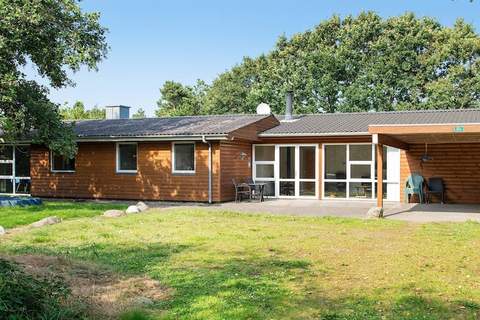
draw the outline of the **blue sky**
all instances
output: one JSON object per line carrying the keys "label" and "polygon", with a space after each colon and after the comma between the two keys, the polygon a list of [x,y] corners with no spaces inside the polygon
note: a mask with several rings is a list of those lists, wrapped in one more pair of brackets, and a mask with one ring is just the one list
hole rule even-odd
{"label": "blue sky", "polygon": [[197,78],[210,82],[220,73],[240,62],[243,56],[255,56],[271,49],[280,34],[290,35],[308,29],[334,14],[342,15],[357,14],[363,10],[373,10],[385,17],[398,15],[410,10],[420,16],[433,16],[445,25],[452,25],[458,16],[474,24],[478,32],[480,28],[480,1],[456,0],[440,0],[366,1],[356,0],[314,1],[252,0],[231,1],[135,0],[84,0],[80,4],[85,11],[100,11],[102,24],[109,29],[107,40],[111,48],[107,59],[100,64],[98,72],[82,70],[72,76],[77,87],[51,91],[50,98],[57,103],[83,101],[87,107],[120,104],[132,106],[134,111],[141,106],[152,116],[160,95],[159,89],[166,80],[173,80],[192,85]]}

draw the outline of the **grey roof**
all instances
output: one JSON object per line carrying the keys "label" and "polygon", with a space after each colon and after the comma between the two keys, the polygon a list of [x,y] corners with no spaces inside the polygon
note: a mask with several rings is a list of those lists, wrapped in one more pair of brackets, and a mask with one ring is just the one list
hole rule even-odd
{"label": "grey roof", "polygon": [[139,137],[172,136],[209,135],[225,135],[231,132],[267,117],[269,115],[214,115],[210,116],[195,116],[130,119],[89,120],[84,120],[76,121],[74,129],[79,138],[98,137]]}
{"label": "grey roof", "polygon": [[308,115],[295,115],[293,121],[281,121],[280,125],[263,132],[260,136],[277,135],[320,135],[349,134],[368,133],[368,125],[379,125],[438,124],[457,124],[480,123],[480,109],[458,109],[456,110],[433,110],[411,111],[385,112],[349,113],[316,114]]}

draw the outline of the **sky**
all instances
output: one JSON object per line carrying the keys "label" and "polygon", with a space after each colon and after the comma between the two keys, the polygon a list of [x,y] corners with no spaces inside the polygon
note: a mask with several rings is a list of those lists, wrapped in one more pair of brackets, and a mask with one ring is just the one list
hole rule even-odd
{"label": "sky", "polygon": [[[445,25],[450,26],[460,17],[472,24],[480,32],[480,1],[456,0],[335,0],[329,1],[239,0],[235,1],[205,0],[83,0],[80,4],[84,11],[97,11],[101,13],[101,24],[109,29],[107,40],[110,50],[106,59],[100,63],[98,72],[83,69],[71,76],[77,86],[50,91],[50,99],[55,102],[72,104],[78,100],[83,101],[87,107],[121,104],[131,106],[134,113],[140,107],[146,110],[148,116],[153,116],[157,101],[160,97],[159,89],[165,81],[172,80],[192,85],[198,78],[210,82],[219,74],[240,63],[244,56],[256,56],[272,49],[279,36],[283,34],[288,36],[312,28],[323,20],[337,14],[341,16],[354,15],[366,10],[374,11],[384,17],[399,15],[409,11],[421,16],[432,16]],[[26,72],[36,78],[32,67]]]}

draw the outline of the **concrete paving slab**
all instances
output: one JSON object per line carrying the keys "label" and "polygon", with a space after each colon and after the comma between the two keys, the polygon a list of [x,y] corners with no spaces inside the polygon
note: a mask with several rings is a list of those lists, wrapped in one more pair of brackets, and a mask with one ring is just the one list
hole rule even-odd
{"label": "concrete paving slab", "polygon": [[[219,204],[191,203],[159,202],[148,202],[148,206],[167,208],[174,207],[178,208],[182,207],[189,208],[193,207],[206,208],[213,210],[222,210],[259,214],[287,215],[298,216],[316,216],[321,217],[326,216],[360,218],[365,218],[367,211],[372,207],[376,206],[376,201],[352,200],[317,200],[295,199],[268,199],[264,202],[251,201],[218,203]],[[476,221],[480,222],[480,205],[432,204],[407,204],[396,202],[385,202],[384,206],[386,219],[398,220],[421,223],[434,222],[455,222]]]}

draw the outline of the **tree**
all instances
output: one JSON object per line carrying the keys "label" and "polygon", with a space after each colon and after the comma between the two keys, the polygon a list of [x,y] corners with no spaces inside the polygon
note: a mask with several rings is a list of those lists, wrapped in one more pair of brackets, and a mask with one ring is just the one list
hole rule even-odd
{"label": "tree", "polygon": [[132,115],[132,118],[137,119],[146,118],[146,114],[144,109],[143,108],[139,108],[136,113]]}
{"label": "tree", "polygon": [[[241,63],[218,76],[202,94],[203,106],[208,113],[252,113],[260,102],[269,103],[274,113],[284,113],[285,93],[292,90],[294,94],[294,112],[299,113],[342,112],[426,109],[440,109],[480,107],[480,38],[472,26],[459,19],[453,27],[445,27],[433,18],[419,18],[410,13],[385,19],[372,12],[365,12],[355,16],[348,16],[342,19],[336,15],[322,22],[311,30],[288,37],[281,36],[272,51],[255,58],[245,57]],[[189,90],[188,101],[196,100]]]}
{"label": "tree", "polygon": [[155,113],[158,117],[165,116],[199,115],[205,113],[206,108],[205,106],[206,92],[208,91],[208,87],[204,81],[198,80],[194,86],[185,86],[180,83],[172,81],[166,81],[160,90],[161,96],[160,100],[157,102],[158,108]]}
{"label": "tree", "polygon": [[89,110],[85,110],[84,104],[80,101],[76,101],[72,107],[69,107],[66,105],[60,109],[60,114],[64,120],[71,120],[94,119],[105,119],[105,110],[101,109],[96,106]]}
{"label": "tree", "polygon": [[76,153],[75,139],[72,128],[68,124],[62,123],[58,105],[52,103],[47,97],[48,91],[47,87],[28,79],[21,69],[29,62],[34,66],[40,76],[44,78],[50,87],[57,89],[74,84],[69,78],[67,71],[78,71],[81,66],[96,70],[98,64],[105,56],[108,50],[105,40],[106,29],[99,25],[99,13],[82,13],[77,0],[49,0],[41,1],[19,0],[0,1],[0,101],[1,124],[5,140],[13,140],[29,135],[34,143],[44,144],[54,151],[71,157]]}

